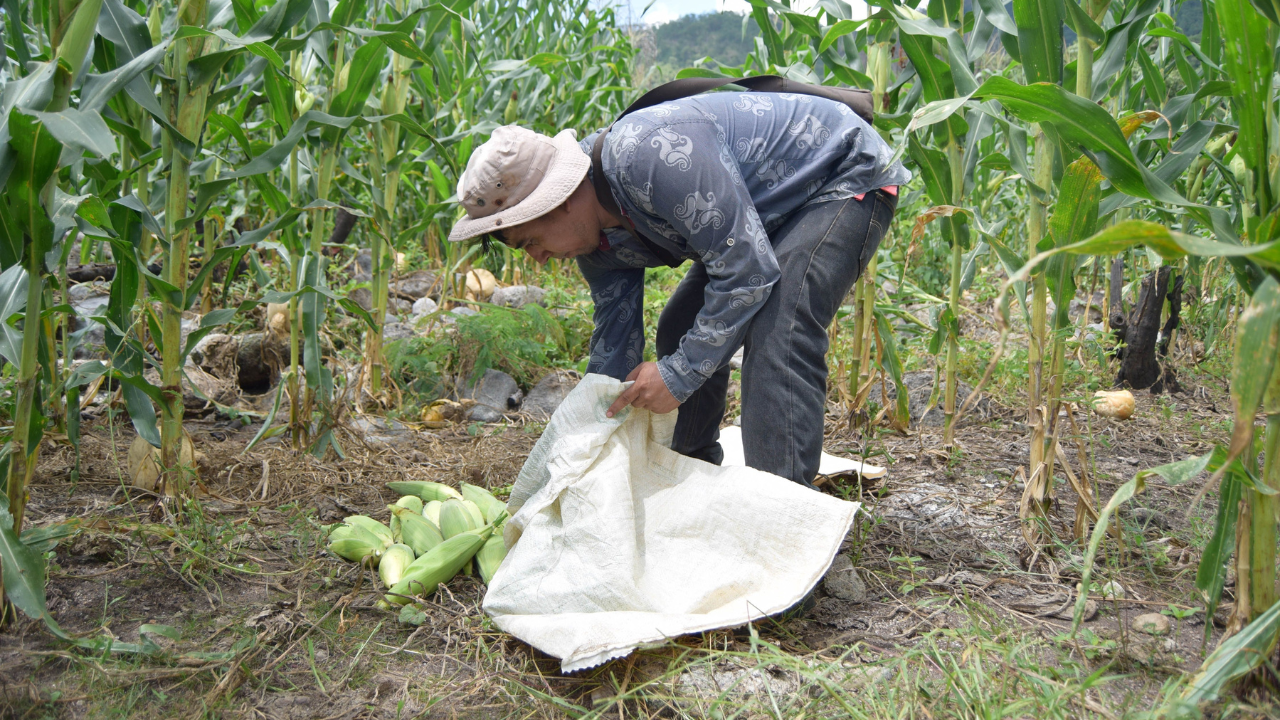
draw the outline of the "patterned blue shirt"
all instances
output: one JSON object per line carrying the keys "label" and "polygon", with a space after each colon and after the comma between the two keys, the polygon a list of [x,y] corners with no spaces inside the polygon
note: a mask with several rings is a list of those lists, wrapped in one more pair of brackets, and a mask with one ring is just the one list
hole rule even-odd
{"label": "patterned blue shirt", "polygon": [[[892,150],[872,128],[843,104],[821,98],[795,94],[719,92],[661,104],[627,115],[612,128],[602,152],[602,167],[620,208],[647,239],[677,256],[704,263],[709,278],[704,305],[676,352],[657,362],[662,379],[675,398],[684,403],[742,344],[747,326],[781,276],[769,235],[804,205],[847,198],[886,186],[906,184],[912,175],[898,162],[891,163]],[[607,231],[608,246],[577,259],[596,305],[588,371],[622,379],[642,361],[645,338],[642,313],[644,268],[663,264],[626,230]],[[582,150],[590,154],[597,132],[581,141]]]}

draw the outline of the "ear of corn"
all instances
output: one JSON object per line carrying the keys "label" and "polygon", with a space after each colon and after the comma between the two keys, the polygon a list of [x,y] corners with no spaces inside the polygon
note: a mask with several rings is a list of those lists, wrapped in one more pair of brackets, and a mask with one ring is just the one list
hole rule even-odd
{"label": "ear of corn", "polygon": [[400,581],[405,572],[415,559],[415,554],[412,548],[404,544],[394,544],[383,553],[380,559],[378,571],[384,587],[390,588]]}
{"label": "ear of corn", "polygon": [[451,487],[440,483],[425,481],[398,481],[389,483],[387,487],[394,491],[402,494],[415,496],[426,502],[436,500],[443,501],[451,499],[462,499],[462,495]]}
{"label": "ear of corn", "polygon": [[399,582],[391,588],[388,600],[398,605],[405,605],[411,596],[421,596],[434,592],[438,585],[449,581],[471,560],[492,534],[493,526],[487,526],[481,530],[463,532],[444,541],[417,559],[406,569]]}
{"label": "ear of corn", "polygon": [[505,511],[507,505],[496,498],[486,489],[466,483],[461,483],[461,493],[465,499],[475,504],[481,512],[486,523],[493,522],[500,512]]}
{"label": "ear of corn", "polygon": [[422,513],[423,516],[431,521],[439,528],[440,523],[440,511],[443,505],[443,502],[436,500],[425,503]]}
{"label": "ear of corn", "polygon": [[457,499],[445,501],[440,511],[440,529],[444,538],[448,539],[467,531],[475,529],[472,516],[462,501]]}
{"label": "ear of corn", "polygon": [[381,539],[384,543],[384,547],[389,546],[395,542],[391,528],[384,524],[367,516],[355,515],[343,519],[349,525],[358,526],[370,532]]}
{"label": "ear of corn", "polygon": [[489,538],[477,553],[475,560],[482,578],[486,584],[490,583],[494,575],[506,557],[507,550],[502,534],[494,533]]}
{"label": "ear of corn", "polygon": [[381,537],[358,525],[346,524],[342,524],[334,527],[330,533],[329,540],[333,541],[345,539],[357,539],[372,545],[377,545],[381,550],[385,545]]}
{"label": "ear of corn", "polygon": [[482,527],[488,523],[481,509],[474,502],[467,500],[463,500],[462,503],[470,518],[472,528],[474,529]]}
{"label": "ear of corn", "polygon": [[399,521],[403,542],[411,547],[416,555],[422,555],[441,543],[444,539],[439,529],[429,520],[407,508],[394,507],[393,516]]}
{"label": "ear of corn", "polygon": [[408,509],[420,515],[422,514],[424,503],[420,497],[413,495],[404,495],[395,504],[398,506]]}
{"label": "ear of corn", "polygon": [[328,547],[331,552],[353,562],[364,562],[373,567],[377,566],[384,547],[358,537],[346,537],[331,541]]}

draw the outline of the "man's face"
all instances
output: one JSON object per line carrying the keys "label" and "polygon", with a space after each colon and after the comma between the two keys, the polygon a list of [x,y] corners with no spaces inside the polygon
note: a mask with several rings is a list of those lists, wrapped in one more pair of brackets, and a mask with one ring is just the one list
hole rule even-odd
{"label": "man's face", "polygon": [[504,230],[502,234],[503,240],[513,248],[526,251],[538,264],[545,264],[550,258],[565,259],[587,254],[597,250],[599,243],[599,228],[583,199],[576,195],[546,215]]}

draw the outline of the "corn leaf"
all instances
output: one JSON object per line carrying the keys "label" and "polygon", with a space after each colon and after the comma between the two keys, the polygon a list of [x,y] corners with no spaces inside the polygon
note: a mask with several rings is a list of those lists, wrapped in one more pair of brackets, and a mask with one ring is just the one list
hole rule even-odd
{"label": "corn leaf", "polygon": [[1063,79],[1063,44],[1061,0],[1012,0],[1013,15],[1017,28],[1019,53],[1028,82],[1060,84]]}
{"label": "corn leaf", "polygon": [[[1209,639],[1213,631],[1212,619],[1220,602],[1228,571],[1227,563],[1234,549],[1239,505],[1243,492],[1243,486],[1235,472],[1228,472],[1222,479],[1218,492],[1218,503],[1213,531],[1202,553],[1195,580],[1196,586],[1201,592],[1206,604],[1205,640]],[[1217,453],[1225,457],[1225,452],[1218,448]]]}
{"label": "corn leaf", "polygon": [[7,495],[0,497],[0,565],[3,571],[5,595],[25,614],[32,619],[40,619],[47,615],[45,588],[45,566],[42,558],[23,543],[14,530],[14,519],[9,510],[9,502]]}
{"label": "corn leaf", "polygon": [[28,279],[28,274],[22,265],[14,264],[0,274],[0,355],[15,367],[19,365],[22,343],[22,333],[9,323],[9,319],[25,310]]}
{"label": "corn leaf", "polygon": [[1280,284],[1273,277],[1268,277],[1255,291],[1247,306],[1240,314],[1236,334],[1236,346],[1231,373],[1230,391],[1235,414],[1235,419],[1228,456],[1229,460],[1236,458],[1249,447],[1253,436],[1254,417],[1266,391],[1280,352]]}
{"label": "corn leaf", "polygon": [[1215,700],[1224,685],[1262,665],[1274,649],[1280,624],[1280,602],[1277,602],[1243,628],[1240,632],[1223,642],[1205,661],[1179,698],[1182,702],[1197,705]]}

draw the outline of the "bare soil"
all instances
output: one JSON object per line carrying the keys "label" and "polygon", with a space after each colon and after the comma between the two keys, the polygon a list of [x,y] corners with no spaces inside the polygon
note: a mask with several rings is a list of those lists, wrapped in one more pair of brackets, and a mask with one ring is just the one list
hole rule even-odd
{"label": "bare soil", "polygon": [[[55,549],[47,589],[50,612],[67,632],[137,641],[143,624],[170,625],[176,639],[150,634],[159,651],[147,656],[94,657],[55,640],[39,622],[22,618],[0,636],[0,706],[7,717],[118,717],[347,718],[560,716],[662,673],[675,658],[707,648],[744,649],[752,639],[746,628],[681,639],[582,674],[561,676],[557,661],[492,628],[478,609],[484,588],[477,578],[459,577],[427,605],[420,626],[401,624],[394,612],[377,609],[372,573],[324,554],[322,526],[357,512],[379,517],[397,496],[384,487],[388,481],[410,479],[478,483],[504,494],[538,436],[541,425],[454,426],[432,431],[413,429],[368,446],[350,433],[344,458],[321,461],[291,452],[282,440],[242,454],[256,427],[214,416],[188,425],[203,455],[200,507],[177,533],[157,515],[155,499],[121,484],[132,429],[99,417],[86,427],[80,482],[70,484],[71,448],[46,445],[31,492],[28,526],[76,520],[82,529]],[[1134,707],[1149,708],[1166,678],[1196,668],[1221,631],[1201,610],[1173,621],[1170,634],[1155,637],[1130,628],[1136,614],[1202,607],[1192,580],[1214,511],[1212,494],[1196,508],[1190,504],[1204,478],[1177,488],[1156,481],[1121,513],[1125,548],[1104,553],[1095,581],[1122,584],[1124,597],[1095,597],[1083,633],[1068,637],[1083,549],[1070,538],[1076,495],[1066,483],[1058,485],[1051,529],[1058,541],[1032,554],[1020,534],[1018,468],[1028,455],[1021,410],[992,406],[989,417],[961,425],[956,451],[942,452],[939,428],[924,427],[906,437],[884,430],[861,433],[836,412],[828,417],[827,451],[863,456],[890,469],[886,480],[862,484],[855,478],[832,478],[822,489],[864,502],[866,513],[845,544],[868,590],[865,602],[847,602],[818,589],[812,609],[755,628],[769,643],[798,656],[877,662],[938,638],[935,630],[970,626],[975,615],[1056,644],[1077,662],[1125,676],[1093,693],[1094,715],[1119,717]],[[1170,397],[1137,393],[1137,414],[1123,423],[1076,412],[1087,480],[1096,484],[1099,506],[1138,470],[1202,453],[1224,437],[1230,417],[1225,388],[1219,381],[1187,378],[1187,393]],[[650,701],[628,716],[682,716],[678,707]],[[1074,439],[1065,445],[1077,473],[1081,470]]]}

